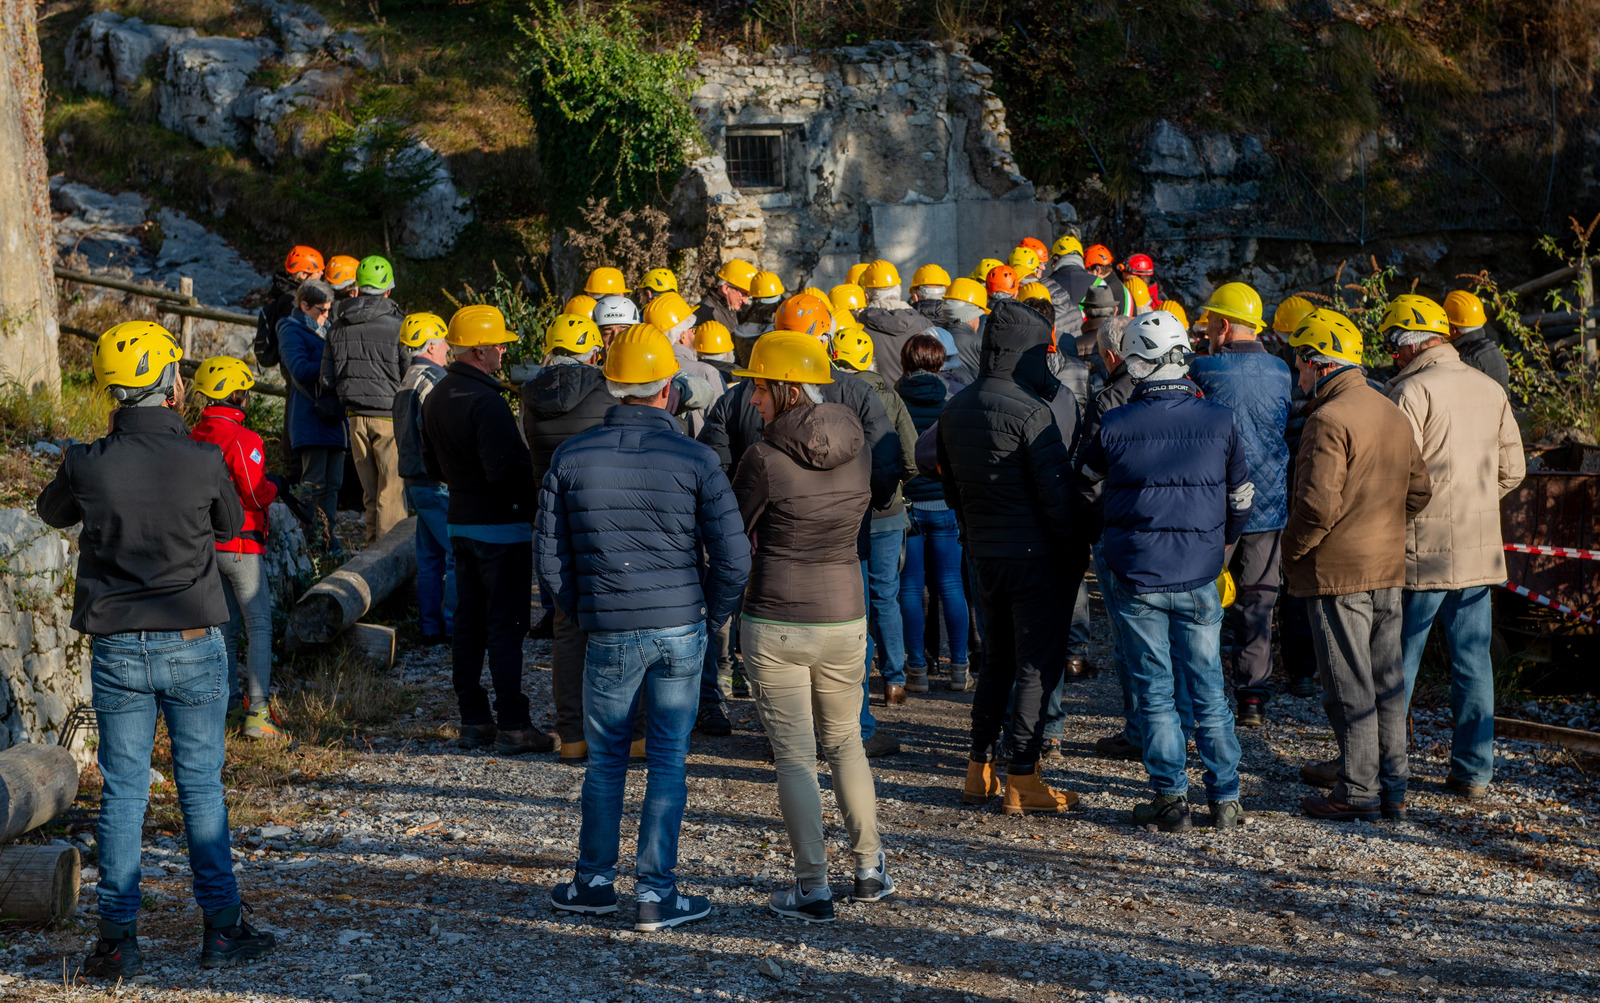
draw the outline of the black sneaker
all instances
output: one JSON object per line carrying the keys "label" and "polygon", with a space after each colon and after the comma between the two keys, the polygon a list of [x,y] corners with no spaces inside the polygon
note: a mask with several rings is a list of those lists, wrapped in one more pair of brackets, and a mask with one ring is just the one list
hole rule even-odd
{"label": "black sneaker", "polygon": [[82,967],[85,974],[108,979],[130,978],[142,972],[142,956],[138,945],[135,923],[126,925],[101,923],[100,937],[95,946],[94,953],[86,958]]}
{"label": "black sneaker", "polygon": [[491,723],[478,725],[462,725],[459,731],[458,746],[464,749],[476,749],[488,747],[494,743],[497,736],[497,727]]}
{"label": "black sneaker", "polygon": [[897,754],[902,750],[899,740],[879,730],[870,738],[863,741],[864,754],[870,758]]}
{"label": "black sneaker", "polygon": [[1043,743],[1041,749],[1040,758],[1046,760],[1058,760],[1063,758],[1061,747],[1061,741],[1058,739],[1046,739]]}
{"label": "black sneaker", "polygon": [[896,887],[886,868],[886,856],[880,849],[874,866],[864,869],[858,868],[855,875],[852,896],[853,901],[876,902],[894,894]]}
{"label": "black sneaker", "polygon": [[1286,691],[1292,696],[1300,698],[1307,698],[1315,696],[1317,692],[1317,687],[1313,676],[1291,678]]}
{"label": "black sneaker", "polygon": [[709,736],[722,737],[731,735],[733,730],[732,722],[720,702],[710,702],[701,706],[693,729]]}
{"label": "black sneaker", "polygon": [[769,909],[778,915],[801,920],[808,923],[821,923],[832,922],[836,919],[830,889],[826,882],[806,892],[797,880],[793,886],[772,893],[769,899]]}
{"label": "black sneaker", "polygon": [[1096,755],[1102,758],[1137,761],[1142,759],[1142,748],[1128,741],[1124,732],[1118,732],[1117,734],[1096,740]]}
{"label": "black sneaker", "polygon": [[271,954],[275,948],[275,938],[272,934],[256,930],[243,919],[239,905],[205,918],[205,925],[200,963],[203,969],[231,968],[248,963]]}
{"label": "black sneaker", "polygon": [[1153,825],[1165,832],[1186,832],[1192,830],[1193,826],[1187,795],[1176,795],[1158,795],[1150,802],[1136,805],[1133,810],[1133,817],[1135,824],[1143,826]]}
{"label": "black sneaker", "polygon": [[1265,722],[1264,710],[1265,702],[1259,696],[1240,694],[1237,699],[1236,725],[1243,727],[1261,727]]}
{"label": "black sneaker", "polygon": [[613,882],[599,875],[595,875],[586,883],[576,880],[553,887],[550,896],[553,909],[562,912],[595,915],[604,915],[617,912],[619,905]]}
{"label": "black sneaker", "polygon": [[531,627],[528,636],[533,639],[553,640],[553,611],[545,611],[540,621]]}
{"label": "black sneaker", "polygon": [[494,747],[497,754],[510,756],[532,753],[547,753],[553,751],[555,743],[551,735],[536,729],[511,729],[499,731],[494,740]]}
{"label": "black sneaker", "polygon": [[648,890],[640,893],[637,908],[638,912],[635,930],[643,932],[653,932],[704,918],[711,913],[710,899],[704,896],[688,896],[675,891],[664,899],[655,892]]}
{"label": "black sneaker", "polygon": [[1247,818],[1240,802],[1236,799],[1222,802],[1209,801],[1210,815],[1209,827],[1219,830],[1229,830],[1239,827]]}

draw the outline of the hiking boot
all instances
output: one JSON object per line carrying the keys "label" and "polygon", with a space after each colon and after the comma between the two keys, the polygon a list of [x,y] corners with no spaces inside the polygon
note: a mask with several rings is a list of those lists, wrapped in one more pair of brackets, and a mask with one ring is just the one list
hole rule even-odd
{"label": "hiking boot", "polygon": [[1467,801],[1479,801],[1484,800],[1488,797],[1487,787],[1473,784],[1453,777],[1448,777],[1444,784],[1446,790]]}
{"label": "hiking boot", "polygon": [[741,699],[750,697],[749,682],[742,668],[742,663],[737,663],[733,671],[731,688],[733,696]]}
{"label": "hiking boot", "polygon": [[851,900],[856,901],[874,902],[882,900],[895,892],[896,888],[892,879],[887,873],[885,853],[880,849],[873,867],[856,869]]}
{"label": "hiking boot", "polygon": [[237,733],[243,726],[249,710],[245,703],[230,704],[226,713],[225,728],[228,733]]}
{"label": "hiking boot", "polygon": [[992,762],[984,762],[969,760],[967,768],[967,775],[962,796],[963,803],[981,805],[986,803],[988,799],[1001,793],[1002,785]]}
{"label": "hiking boot", "polygon": [[1287,688],[1287,693],[1292,696],[1302,698],[1314,697],[1318,691],[1314,677],[1306,676],[1291,679]]}
{"label": "hiking boot", "polygon": [[1057,739],[1045,739],[1041,748],[1041,760],[1059,760],[1064,758],[1061,749],[1061,740]]}
{"label": "hiking boot", "polygon": [[899,740],[881,731],[876,731],[872,737],[863,741],[863,747],[865,755],[870,758],[897,754],[902,750]]}
{"label": "hiking boot", "polygon": [[553,640],[553,611],[546,610],[539,622],[531,627],[528,636],[533,639]]}
{"label": "hiking boot", "polygon": [[885,706],[894,706],[903,704],[907,701],[905,685],[901,684],[885,684],[884,688]]}
{"label": "hiking boot", "polygon": [[1245,821],[1246,815],[1239,800],[1235,799],[1221,802],[1209,801],[1210,816],[1209,823],[1211,828],[1218,830],[1229,830],[1239,827]]}
{"label": "hiking boot", "polygon": [[579,878],[552,888],[550,894],[552,908],[559,912],[592,915],[604,915],[616,912],[619,907],[613,881],[601,875],[594,875],[586,882]]}
{"label": "hiking boot", "polygon": [[1345,821],[1350,820],[1377,821],[1380,816],[1380,808],[1379,804],[1363,805],[1356,805],[1330,795],[1305,796],[1301,802],[1302,812],[1309,817],[1324,820]]}
{"label": "hiking boot", "polygon": [[717,737],[725,737],[732,734],[733,726],[726,710],[720,702],[709,702],[700,707],[695,724],[694,730],[708,736]]}
{"label": "hiking boot", "polygon": [[1116,734],[1097,740],[1095,746],[1097,756],[1102,758],[1137,761],[1142,760],[1142,747],[1129,742],[1124,731]]}
{"label": "hiking boot", "polygon": [[1019,774],[1007,771],[1006,787],[1001,808],[1002,813],[1008,815],[1020,815],[1040,813],[1061,813],[1076,803],[1078,796],[1075,792],[1053,790],[1042,781],[1040,764],[1036,763],[1030,773]]}
{"label": "hiking boot", "polygon": [[1240,694],[1237,699],[1236,725],[1243,727],[1255,728],[1265,724],[1265,718],[1264,714],[1265,702],[1260,696],[1254,695]]}
{"label": "hiking boot", "polygon": [[497,735],[497,728],[493,723],[472,725],[463,724],[460,729],[457,745],[464,749],[476,749],[488,747],[496,741]]}
{"label": "hiking boot", "polygon": [[256,930],[242,918],[242,904],[206,917],[200,964],[203,969],[216,969],[240,966],[271,954],[275,948],[275,938],[272,934]]}
{"label": "hiking boot", "polygon": [[664,899],[651,889],[640,893],[638,899],[638,912],[635,930],[643,932],[652,932],[701,919],[710,914],[711,906],[709,898],[702,896],[687,896],[675,891]]}
{"label": "hiking boot", "polygon": [[647,761],[647,744],[645,738],[639,738],[630,742],[629,753],[629,761],[633,763],[642,763]]}
{"label": "hiking boot", "polygon": [[240,729],[240,733],[245,739],[271,741],[287,741],[291,737],[279,724],[271,713],[269,707],[264,707],[260,710],[251,710],[246,713]]}
{"label": "hiking boot", "polygon": [[950,669],[949,690],[956,692],[966,692],[975,688],[977,679],[976,674],[969,671],[969,663],[952,663]]}
{"label": "hiking boot", "polygon": [[1394,821],[1405,821],[1409,818],[1408,806],[1404,801],[1397,802],[1380,802],[1380,812],[1383,819]]}
{"label": "hiking boot", "polygon": [[494,748],[498,754],[512,756],[533,753],[548,753],[554,749],[555,743],[550,735],[535,729],[512,729],[499,731],[494,740]]}
{"label": "hiking boot", "polygon": [[586,762],[588,754],[587,742],[582,739],[574,741],[559,741],[559,762],[570,765],[576,765]]}
{"label": "hiking boot", "polygon": [[1334,759],[1303,765],[1299,771],[1300,779],[1307,784],[1316,787],[1331,789],[1339,784],[1339,759]]}
{"label": "hiking boot", "polygon": [[85,959],[82,966],[85,974],[110,979],[130,978],[142,972],[142,957],[138,944],[136,932],[136,922],[121,924],[99,921],[99,937],[93,953]]}
{"label": "hiking boot", "polygon": [[1064,678],[1070,682],[1091,678],[1097,675],[1097,668],[1084,657],[1075,656],[1067,659],[1064,670]]}
{"label": "hiking boot", "polygon": [[928,672],[928,666],[912,666],[908,665],[906,669],[907,677],[904,688],[907,693],[924,693],[929,692]]}
{"label": "hiking boot", "polygon": [[798,880],[792,886],[772,893],[769,899],[769,910],[781,916],[802,920],[807,923],[821,923],[832,922],[836,919],[829,886],[824,882],[807,891]]}
{"label": "hiking boot", "polygon": [[1188,832],[1194,827],[1186,794],[1158,795],[1149,802],[1136,805],[1132,813],[1135,824],[1143,826],[1154,826],[1163,832]]}

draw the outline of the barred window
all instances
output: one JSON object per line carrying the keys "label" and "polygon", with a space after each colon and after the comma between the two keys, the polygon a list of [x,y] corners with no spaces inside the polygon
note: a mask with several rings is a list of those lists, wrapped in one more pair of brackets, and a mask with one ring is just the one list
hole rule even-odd
{"label": "barred window", "polygon": [[741,189],[780,189],[785,188],[784,135],[781,130],[730,130],[725,135],[727,172],[731,185]]}

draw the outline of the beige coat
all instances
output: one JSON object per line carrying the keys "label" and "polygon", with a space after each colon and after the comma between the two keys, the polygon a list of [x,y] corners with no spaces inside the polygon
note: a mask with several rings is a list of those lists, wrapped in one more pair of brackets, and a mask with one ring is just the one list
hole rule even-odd
{"label": "beige coat", "polygon": [[1407,527],[1405,588],[1413,590],[1450,590],[1503,583],[1506,579],[1499,500],[1524,480],[1525,466],[1521,437],[1506,395],[1492,378],[1465,363],[1454,346],[1445,343],[1418,354],[1386,387],[1387,393],[1409,420],[1432,481],[1432,499]]}

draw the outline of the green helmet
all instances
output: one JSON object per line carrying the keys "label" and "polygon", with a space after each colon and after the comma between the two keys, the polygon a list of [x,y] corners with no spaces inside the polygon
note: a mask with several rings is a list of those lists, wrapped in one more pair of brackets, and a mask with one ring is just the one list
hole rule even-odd
{"label": "green helmet", "polygon": [[381,256],[373,255],[362,259],[357,267],[356,284],[361,290],[372,289],[387,291],[394,287],[393,271],[389,262]]}

